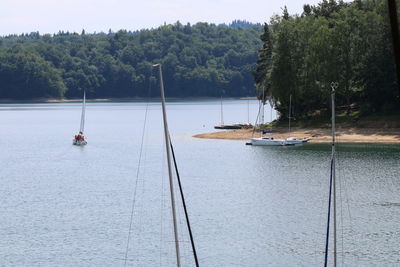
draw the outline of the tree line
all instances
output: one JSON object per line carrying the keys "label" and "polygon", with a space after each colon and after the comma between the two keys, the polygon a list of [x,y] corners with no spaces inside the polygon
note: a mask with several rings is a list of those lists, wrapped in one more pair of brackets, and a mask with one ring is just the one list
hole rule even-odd
{"label": "tree line", "polygon": [[0,37],[0,98],[17,99],[26,99],[43,97],[54,98],[80,98],[84,89],[89,98],[128,97],[145,97],[159,94],[150,88],[156,85],[156,73],[152,73],[152,64],[162,62],[164,80],[167,90],[167,95],[173,97],[214,97],[222,95],[235,97],[254,95],[254,84],[251,71],[255,66],[257,51],[261,44],[259,37],[262,31],[262,26],[244,21],[234,21],[228,25],[223,24],[219,25],[204,23],[182,25],[179,21],[171,25],[164,25],[157,28],[132,31],[121,30],[117,32],[87,34],[84,30],[80,33],[60,32],[54,35],[33,33]]}
{"label": "tree line", "polygon": [[302,15],[290,15],[285,6],[282,15],[273,16],[269,25],[265,25],[261,38],[263,44],[260,50],[256,68],[253,73],[259,95],[263,94],[270,99],[283,118],[287,117],[289,106],[290,95],[292,95],[292,109],[294,117],[305,118],[314,115],[317,110],[329,110],[331,82],[338,82],[339,86],[336,90],[336,101],[338,106],[347,107],[350,113],[350,108],[356,106],[365,114],[374,112],[389,113],[398,113],[400,109],[400,102],[398,86],[396,76],[388,13],[387,0],[357,0],[350,3],[332,0],[324,0],[316,5],[304,5]]}

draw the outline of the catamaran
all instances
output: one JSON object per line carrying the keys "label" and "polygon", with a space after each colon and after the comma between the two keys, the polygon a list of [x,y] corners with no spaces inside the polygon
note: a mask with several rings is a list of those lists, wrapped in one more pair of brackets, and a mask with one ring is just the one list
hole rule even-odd
{"label": "catamaran", "polygon": [[81,118],[80,129],[78,134],[74,136],[73,143],[73,145],[82,146],[87,144],[87,142],[84,136],[84,131],[85,117],[86,99],[85,92],[84,90],[82,106]]}

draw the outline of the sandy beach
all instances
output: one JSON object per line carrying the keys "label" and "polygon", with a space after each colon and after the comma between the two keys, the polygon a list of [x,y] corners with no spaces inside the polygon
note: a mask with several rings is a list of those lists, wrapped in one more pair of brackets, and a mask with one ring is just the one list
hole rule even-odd
{"label": "sandy beach", "polygon": [[[339,128],[336,130],[337,138],[337,142],[342,143],[391,143],[400,144],[400,128],[391,128],[387,129],[381,128]],[[304,138],[310,138],[310,143],[327,143],[331,142],[331,130],[328,128],[321,128],[307,129],[293,128],[291,132],[288,132],[287,128],[273,128],[265,135],[277,138],[285,138],[289,137]],[[254,132],[253,129],[242,129],[240,130],[233,130],[213,132],[194,135],[193,137],[199,138],[214,139],[241,140],[247,140],[253,137],[260,137],[260,132]]]}

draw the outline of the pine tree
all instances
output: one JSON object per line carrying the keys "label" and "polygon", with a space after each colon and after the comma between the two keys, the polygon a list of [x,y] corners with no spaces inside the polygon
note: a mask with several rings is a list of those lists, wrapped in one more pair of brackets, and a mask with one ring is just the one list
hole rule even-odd
{"label": "pine tree", "polygon": [[264,102],[266,97],[270,94],[269,90],[270,86],[270,73],[272,65],[272,48],[273,48],[272,44],[271,33],[269,27],[266,22],[264,26],[264,31],[260,38],[263,43],[262,47],[257,54],[259,54],[257,62],[257,66],[255,70],[252,71],[256,87],[256,89],[260,95],[260,96],[264,96]]}

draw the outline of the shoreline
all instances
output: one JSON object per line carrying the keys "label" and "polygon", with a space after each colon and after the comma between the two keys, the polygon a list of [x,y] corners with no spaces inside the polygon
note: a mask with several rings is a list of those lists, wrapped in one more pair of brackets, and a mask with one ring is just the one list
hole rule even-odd
{"label": "shoreline", "polygon": [[[400,128],[336,128],[336,143],[373,143],[400,144]],[[331,128],[293,128],[290,134],[286,128],[273,128],[264,136],[270,136],[278,139],[290,137],[303,138],[309,138],[311,143],[331,143]],[[239,130],[232,130],[198,134],[194,135],[195,138],[213,139],[230,140],[248,140],[253,137],[260,137],[260,132],[253,132],[253,129],[241,129]]]}
{"label": "shoreline", "polygon": [[[26,104],[33,103],[69,103],[80,102],[83,100],[78,98],[76,99],[68,99],[46,98],[19,99],[0,99],[0,104],[11,104],[28,103]],[[159,97],[146,98],[144,97],[131,97],[127,98],[100,98],[86,99],[87,102],[124,102],[145,101],[159,101]],[[177,97],[167,97],[168,100],[185,100],[189,101],[194,100],[220,100],[220,97],[181,97],[183,98]],[[256,100],[256,97],[227,97],[223,100]]]}

